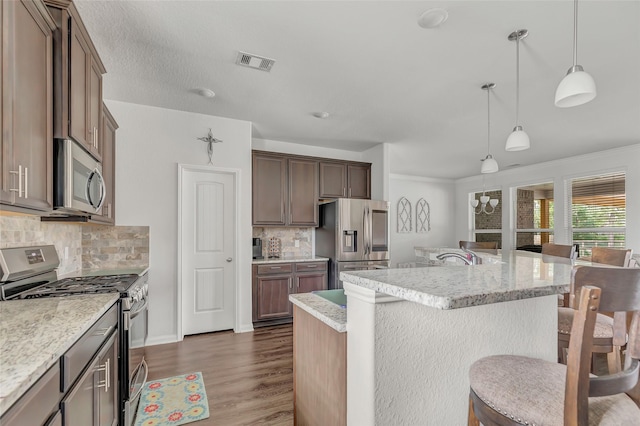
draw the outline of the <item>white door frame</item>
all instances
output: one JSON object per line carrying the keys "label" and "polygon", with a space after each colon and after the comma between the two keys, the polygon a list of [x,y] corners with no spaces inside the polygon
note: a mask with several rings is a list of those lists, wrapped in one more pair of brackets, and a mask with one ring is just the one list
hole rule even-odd
{"label": "white door frame", "polygon": [[[178,203],[177,208],[178,212],[177,259],[177,278],[178,288],[176,300],[177,324],[177,332],[178,342],[184,339],[182,303],[183,295],[182,268],[182,237],[183,227],[181,206],[183,202],[183,193],[182,189],[184,173],[189,171],[212,172],[220,174],[228,174],[234,176],[235,190],[234,189],[235,201],[234,207],[236,214],[236,218],[240,217],[240,178],[241,170],[239,169],[197,165],[178,164]],[[236,219],[235,224],[234,237],[236,242],[233,257],[236,261],[234,262],[235,274],[234,292],[235,310],[234,331],[238,330],[239,322],[239,300],[238,287],[240,272],[239,243],[239,221]]]}

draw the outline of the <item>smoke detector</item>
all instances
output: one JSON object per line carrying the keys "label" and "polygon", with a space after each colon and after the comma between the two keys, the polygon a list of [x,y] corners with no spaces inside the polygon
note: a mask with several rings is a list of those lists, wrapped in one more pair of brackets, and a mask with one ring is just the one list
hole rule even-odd
{"label": "smoke detector", "polygon": [[236,63],[238,65],[244,66],[268,72],[270,72],[276,60],[244,52],[239,51],[237,56]]}

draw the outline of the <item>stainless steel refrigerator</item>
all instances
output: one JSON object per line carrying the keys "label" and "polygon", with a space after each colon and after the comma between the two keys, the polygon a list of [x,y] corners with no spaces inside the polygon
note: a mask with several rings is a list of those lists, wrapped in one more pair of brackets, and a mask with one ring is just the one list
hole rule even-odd
{"label": "stainless steel refrigerator", "polygon": [[315,237],[315,255],[330,258],[329,265],[329,289],[342,288],[342,283],[339,279],[340,272],[389,268],[389,202],[383,201],[343,198],[320,204],[319,209],[319,226],[316,230]]}

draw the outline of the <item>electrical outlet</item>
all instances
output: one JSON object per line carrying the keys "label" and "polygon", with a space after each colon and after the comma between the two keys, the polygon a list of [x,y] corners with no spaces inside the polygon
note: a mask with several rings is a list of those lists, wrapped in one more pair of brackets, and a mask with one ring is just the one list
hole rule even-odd
{"label": "electrical outlet", "polygon": [[294,242],[294,246],[296,247],[300,247],[300,241],[297,239],[295,239]]}

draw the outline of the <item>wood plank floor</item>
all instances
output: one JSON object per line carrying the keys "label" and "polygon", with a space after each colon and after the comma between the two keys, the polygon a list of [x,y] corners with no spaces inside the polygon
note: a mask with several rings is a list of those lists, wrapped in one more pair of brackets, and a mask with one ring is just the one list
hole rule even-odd
{"label": "wood plank floor", "polygon": [[197,371],[202,372],[209,404],[210,418],[190,424],[199,426],[210,425],[293,425],[293,363],[292,324],[279,326],[258,328],[254,332],[237,334],[229,331],[188,336],[181,342],[147,347],[145,356],[149,369],[149,381]]}

